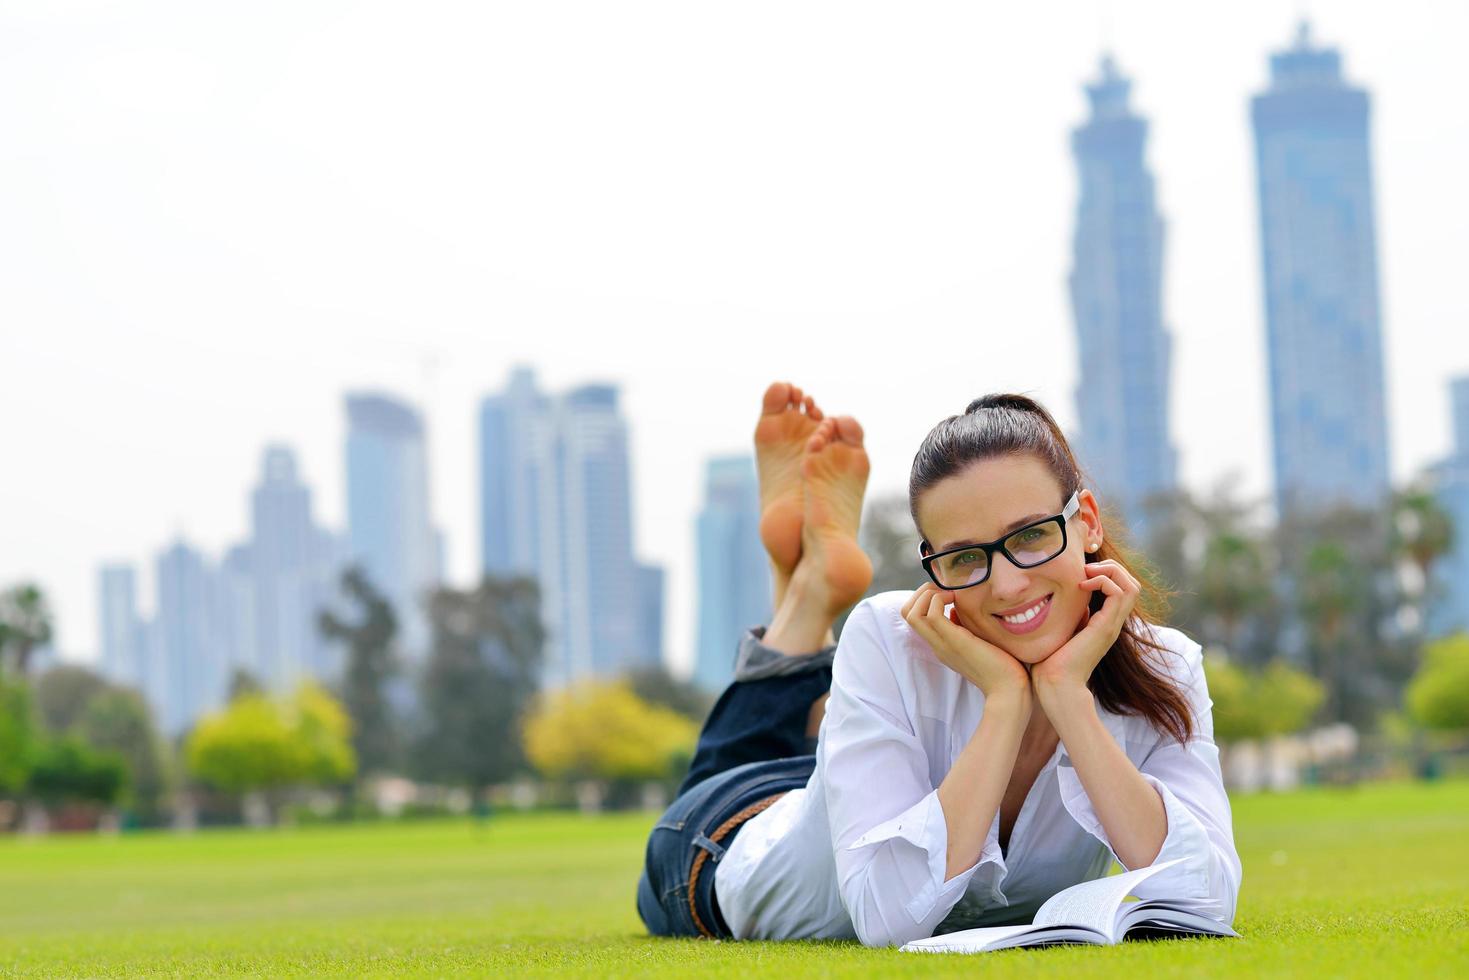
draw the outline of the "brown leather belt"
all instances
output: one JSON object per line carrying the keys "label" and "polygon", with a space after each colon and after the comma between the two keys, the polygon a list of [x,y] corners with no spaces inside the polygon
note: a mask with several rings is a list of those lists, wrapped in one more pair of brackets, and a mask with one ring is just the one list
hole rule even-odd
{"label": "brown leather belt", "polygon": [[[782,792],[760,800],[742,809],[721,824],[708,838],[712,843],[719,843],[743,823],[770,806],[786,794]],[[690,874],[688,888],[688,901],[692,920],[703,936],[709,938],[718,938],[702,921],[697,911],[695,900],[695,887],[700,873],[709,855],[707,851],[701,850],[695,855]]]}

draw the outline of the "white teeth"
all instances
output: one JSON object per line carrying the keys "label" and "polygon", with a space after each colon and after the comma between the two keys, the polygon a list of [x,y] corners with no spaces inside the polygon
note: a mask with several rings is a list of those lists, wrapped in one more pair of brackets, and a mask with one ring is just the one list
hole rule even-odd
{"label": "white teeth", "polygon": [[1036,616],[1045,603],[1044,598],[1034,606],[1027,610],[1019,614],[1000,617],[1007,622],[1018,625],[1028,622]]}

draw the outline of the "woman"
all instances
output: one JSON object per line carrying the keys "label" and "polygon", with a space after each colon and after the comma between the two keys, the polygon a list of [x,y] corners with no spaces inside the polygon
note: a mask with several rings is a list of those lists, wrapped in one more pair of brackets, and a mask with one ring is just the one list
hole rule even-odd
{"label": "woman", "polygon": [[741,640],[734,681],[710,713],[685,786],[651,833],[637,907],[652,934],[741,938],[857,937],[866,945],[890,945],[972,926],[1028,922],[1043,901],[1067,886],[1104,875],[1114,859],[1128,869],[1183,858],[1147,882],[1145,895],[1209,899],[1225,922],[1232,921],[1241,871],[1219,768],[1199,646],[1180,632],[1154,624],[1155,595],[1127,569],[1059,427],[1041,405],[1021,395],[988,395],[933,428],[918,451],[910,478],[910,503],[929,580],[912,593],[889,592],[860,602],[847,621],[833,659],[830,625],[866,588],[872,571],[855,540],[868,464],[854,419],[828,419],[800,390],[779,382],[767,391],[756,439],[763,508],[761,532],[775,571],[776,611],[770,626]]}

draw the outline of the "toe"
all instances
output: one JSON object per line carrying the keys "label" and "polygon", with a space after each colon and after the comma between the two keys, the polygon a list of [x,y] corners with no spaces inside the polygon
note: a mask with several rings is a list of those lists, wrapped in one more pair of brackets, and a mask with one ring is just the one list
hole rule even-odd
{"label": "toe", "polygon": [[764,394],[762,402],[762,414],[779,414],[785,410],[790,400],[791,386],[787,382],[777,381],[769,385]]}
{"label": "toe", "polygon": [[852,446],[861,447],[863,443],[863,429],[854,417],[848,416],[840,416],[833,420],[835,437]]}

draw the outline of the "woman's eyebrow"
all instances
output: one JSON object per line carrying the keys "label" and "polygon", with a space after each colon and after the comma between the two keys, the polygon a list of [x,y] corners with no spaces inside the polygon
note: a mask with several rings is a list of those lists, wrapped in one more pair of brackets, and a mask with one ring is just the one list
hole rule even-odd
{"label": "woman's eyebrow", "polygon": [[[997,539],[1005,537],[1011,532],[1023,526],[1048,516],[1043,513],[1034,513],[1013,521],[1002,529]],[[935,549],[935,554],[959,548],[969,547],[981,543],[976,539],[953,541]]]}

